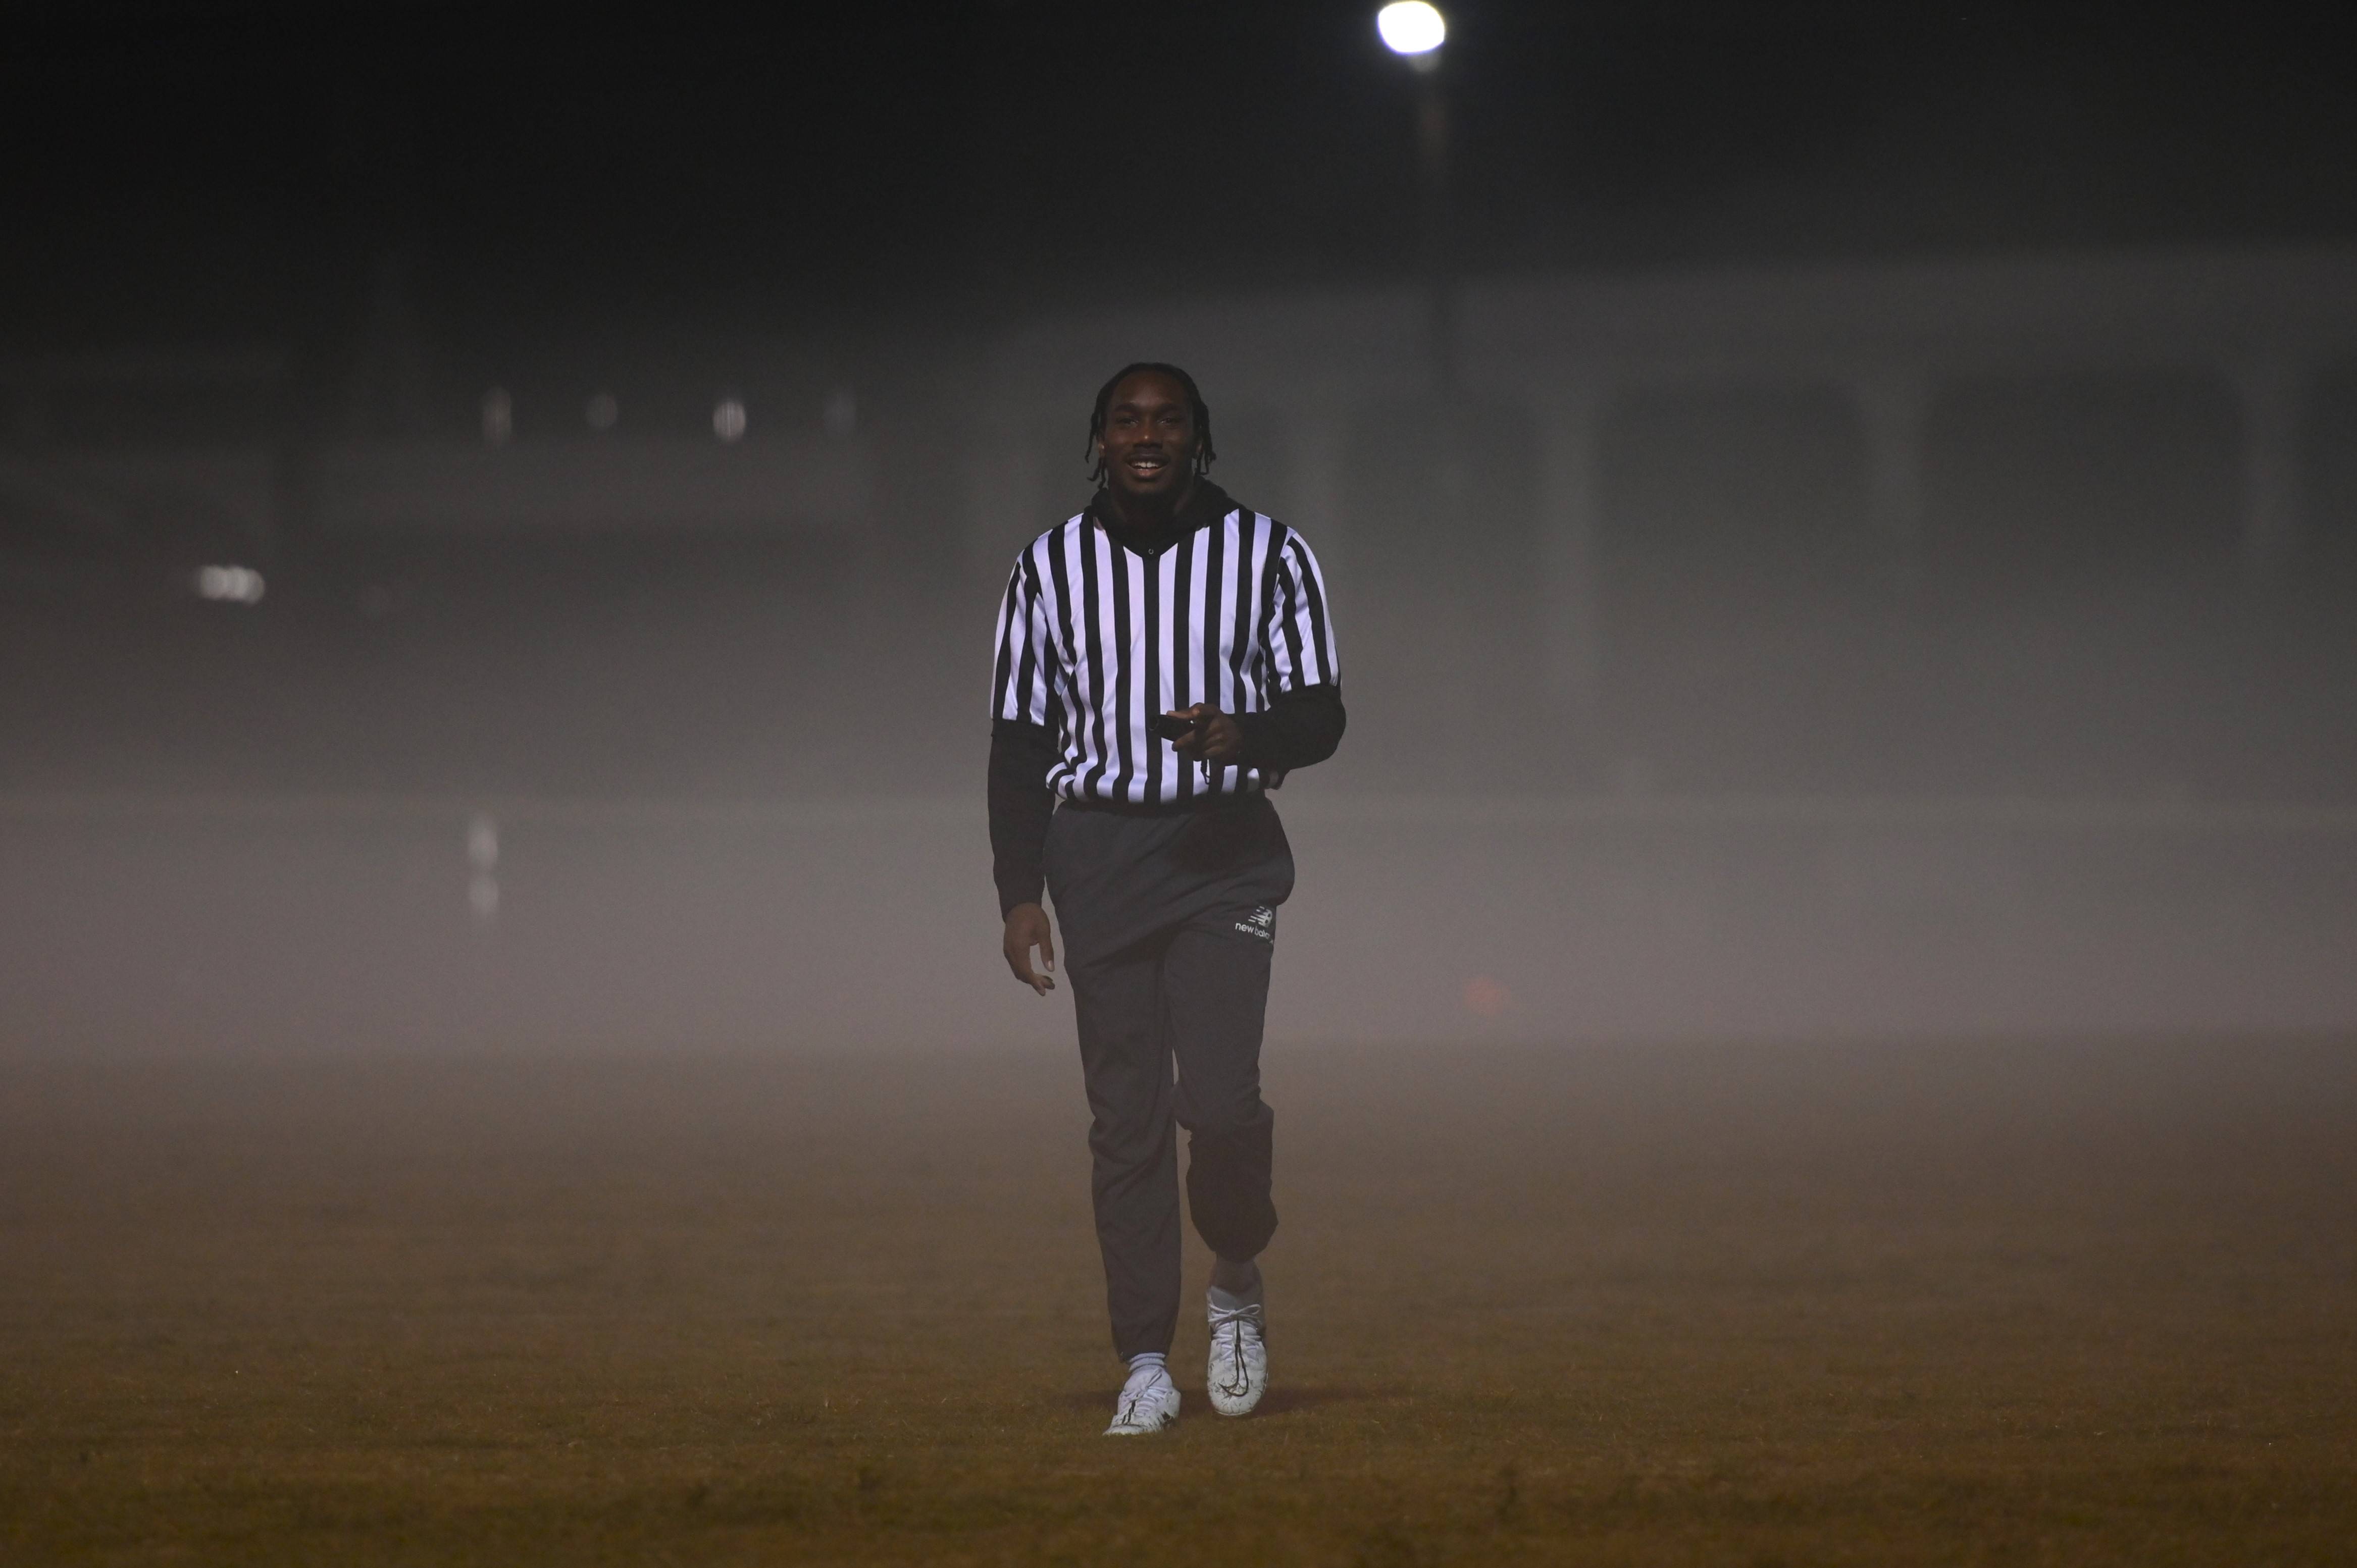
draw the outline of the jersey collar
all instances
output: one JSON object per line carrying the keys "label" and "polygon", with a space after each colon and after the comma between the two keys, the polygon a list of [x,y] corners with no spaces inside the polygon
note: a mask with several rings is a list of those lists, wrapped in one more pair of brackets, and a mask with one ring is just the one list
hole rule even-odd
{"label": "jersey collar", "polygon": [[1089,504],[1084,515],[1114,542],[1142,555],[1154,556],[1192,532],[1208,526],[1237,510],[1237,503],[1206,477],[1199,476],[1188,498],[1175,515],[1168,529],[1144,537],[1124,529],[1107,491],[1101,487]]}

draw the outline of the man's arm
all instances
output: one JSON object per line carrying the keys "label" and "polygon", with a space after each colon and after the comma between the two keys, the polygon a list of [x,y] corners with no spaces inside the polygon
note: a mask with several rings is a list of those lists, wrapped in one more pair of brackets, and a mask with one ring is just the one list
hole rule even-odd
{"label": "man's arm", "polygon": [[1339,686],[1318,685],[1277,693],[1268,709],[1255,713],[1229,714],[1201,703],[1176,712],[1176,716],[1198,721],[1195,729],[1173,742],[1176,751],[1189,761],[1207,760],[1215,765],[1256,767],[1273,788],[1288,770],[1323,761],[1336,751],[1347,723]]}
{"label": "man's arm", "polygon": [[1018,720],[994,720],[988,774],[988,810],[994,875],[1003,917],[1019,905],[1039,903],[1044,889],[1043,848],[1055,801],[1045,780],[1055,757],[1054,739],[1048,727]]}
{"label": "man's arm", "polygon": [[[998,620],[993,688],[993,729],[987,794],[994,870],[1003,917],[1002,951],[1014,976],[1041,994],[1053,988],[1054,946],[1049,920],[1039,902],[1044,888],[1043,849],[1054,803],[1045,779],[1055,760],[1057,705],[1049,667],[1052,645],[1039,614],[1038,584],[1027,558],[1018,560],[1009,577]],[[1036,949],[1041,959],[1036,970],[1031,956]]]}
{"label": "man's arm", "polygon": [[[1003,951],[1015,976],[1042,993],[1053,988],[1054,947],[1049,924],[1039,902],[1044,890],[1043,850],[1055,802],[1044,780],[1056,755],[1053,733],[1045,725],[1004,718],[994,721],[988,775],[988,811],[995,874],[1004,924]],[[1036,947],[1041,959],[1036,970],[1029,956]]]}
{"label": "man's arm", "polygon": [[1279,774],[1324,761],[1336,752],[1348,722],[1339,684],[1318,684],[1279,693],[1264,711],[1233,715],[1241,741],[1240,761],[1268,774]]}

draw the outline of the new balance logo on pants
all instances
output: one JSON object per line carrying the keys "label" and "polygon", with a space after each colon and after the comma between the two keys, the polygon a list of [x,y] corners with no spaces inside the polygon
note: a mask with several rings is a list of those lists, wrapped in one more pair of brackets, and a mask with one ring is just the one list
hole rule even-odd
{"label": "new balance logo on pants", "polygon": [[1233,929],[1243,934],[1273,943],[1274,934],[1275,911],[1271,907],[1262,906],[1254,908],[1243,919],[1234,923]]}

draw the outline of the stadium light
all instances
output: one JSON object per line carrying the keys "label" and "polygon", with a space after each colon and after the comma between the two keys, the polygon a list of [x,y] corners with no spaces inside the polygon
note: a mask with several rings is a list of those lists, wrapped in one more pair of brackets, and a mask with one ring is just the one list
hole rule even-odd
{"label": "stadium light", "polygon": [[1408,63],[1415,77],[1415,124],[1421,193],[1421,225],[1429,314],[1427,333],[1433,388],[1446,398],[1454,389],[1455,291],[1449,242],[1448,154],[1449,134],[1448,97],[1438,68],[1448,28],[1443,13],[1426,0],[1393,0],[1375,13],[1376,28],[1385,47]]}
{"label": "stadium light", "polygon": [[210,601],[251,606],[259,603],[264,596],[266,586],[262,574],[254,569],[240,565],[204,565],[194,575],[194,587],[199,596]]}
{"label": "stadium light", "polygon": [[1441,11],[1425,0],[1394,0],[1380,8],[1376,16],[1377,31],[1387,48],[1408,60],[1417,70],[1428,70],[1437,66],[1440,48],[1447,39],[1447,22]]}

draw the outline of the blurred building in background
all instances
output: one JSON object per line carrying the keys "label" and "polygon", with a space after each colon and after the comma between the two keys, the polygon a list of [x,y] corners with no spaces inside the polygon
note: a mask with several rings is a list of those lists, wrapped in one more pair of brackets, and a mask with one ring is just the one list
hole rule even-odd
{"label": "blurred building in background", "polygon": [[[1189,363],[1214,399],[1229,488],[1306,530],[1329,561],[1351,640],[1354,751],[1337,788],[1520,792],[2109,795],[2341,800],[2355,776],[2343,692],[2357,373],[2357,252],[2310,248],[1474,281],[1456,312],[1458,385],[1436,390],[1416,289],[1313,290],[1039,318],[964,338],[884,334],[821,360],[773,342],[584,342],[461,381],[401,304],[398,269],[380,271],[352,366],[323,393],[282,349],[64,357],[2,366],[12,412],[0,467],[12,631],[6,768],[16,787],[143,787],[191,779],[269,788],[500,788],[558,793],[923,793],[950,789],[974,732],[971,665],[1014,549],[1083,500],[1086,401],[1107,367],[1144,354]],[[204,596],[206,567],[250,568],[268,596]]]}

